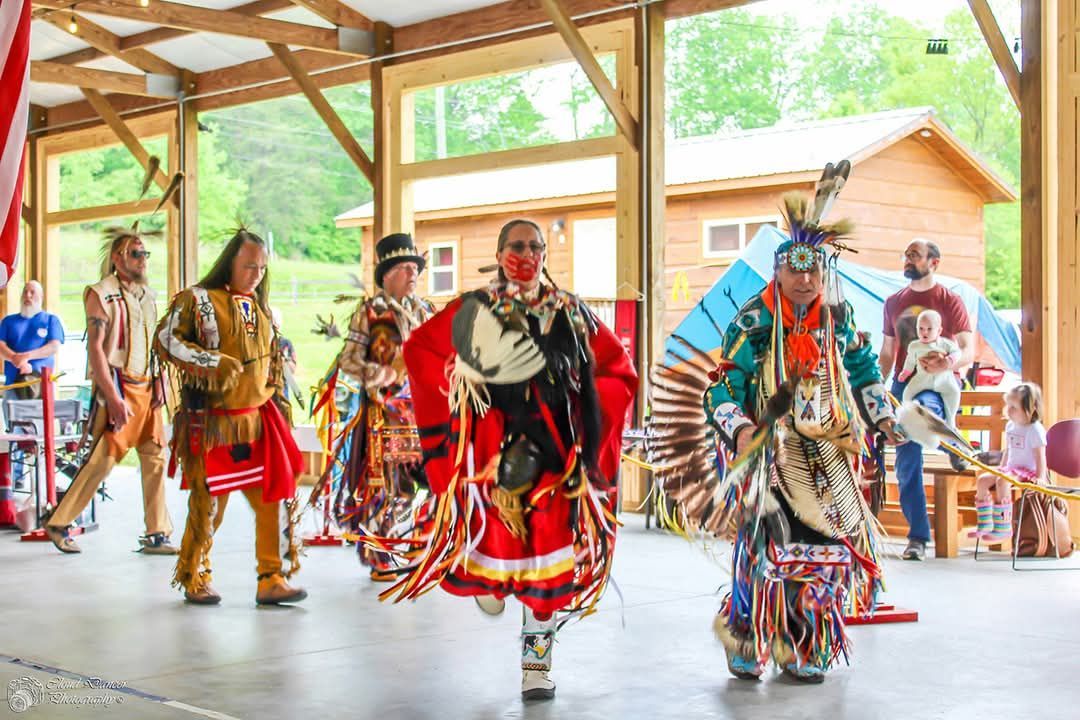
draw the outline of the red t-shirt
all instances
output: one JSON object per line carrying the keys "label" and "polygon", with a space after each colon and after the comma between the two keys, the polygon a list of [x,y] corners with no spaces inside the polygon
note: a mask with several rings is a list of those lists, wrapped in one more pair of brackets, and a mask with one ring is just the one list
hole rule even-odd
{"label": "red t-shirt", "polygon": [[931,289],[924,291],[916,291],[906,287],[885,300],[884,308],[883,335],[896,338],[897,344],[893,375],[903,368],[906,358],[908,344],[917,338],[916,322],[918,314],[924,310],[933,309],[940,313],[942,320],[942,336],[953,340],[958,333],[971,331],[970,318],[960,296],[939,284],[935,284]]}

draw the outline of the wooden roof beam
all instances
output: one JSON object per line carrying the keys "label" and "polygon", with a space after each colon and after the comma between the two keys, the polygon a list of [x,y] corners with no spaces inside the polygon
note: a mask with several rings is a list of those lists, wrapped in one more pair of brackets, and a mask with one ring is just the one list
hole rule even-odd
{"label": "wooden roof beam", "polygon": [[30,80],[37,82],[70,85],[104,91],[151,97],[174,98],[179,94],[179,79],[173,75],[123,73],[71,66],[44,61],[31,61]]}
{"label": "wooden roof beam", "polygon": [[[190,31],[167,27],[161,27],[127,36],[118,36],[117,45],[121,51],[128,51],[156,43],[190,35]],[[291,0],[256,0],[247,4],[231,8],[230,12],[236,12],[246,15],[260,15],[278,11],[293,7]],[[108,54],[92,47],[47,59],[51,62],[66,64],[79,64],[108,56]]]}
{"label": "wooden roof beam", "polygon": [[367,17],[347,5],[336,0],[290,0],[293,4],[306,9],[336,26],[353,28],[361,30],[370,31],[374,29],[374,23]]}
{"label": "wooden roof beam", "polygon": [[[121,49],[131,49],[193,34],[191,31],[169,27],[161,27],[120,38]],[[253,0],[255,1],[227,9],[228,12],[241,14],[247,16],[258,16],[283,10],[292,7],[293,3],[289,0]]]}
{"label": "wooden roof beam", "polygon": [[1012,55],[999,25],[987,0],[967,0],[972,12],[1014,102],[1020,108],[1020,72]]}
{"label": "wooden roof beam", "polygon": [[268,43],[269,48],[286,69],[340,145],[370,182],[374,185],[374,168],[373,163],[304,69],[289,49],[283,45]]}
{"label": "wooden roof beam", "polygon": [[68,65],[73,65],[91,61],[109,56],[109,54],[101,51],[94,47],[89,47],[74,51],[47,59],[50,62]]}
{"label": "wooden roof beam", "polygon": [[[144,169],[149,170],[150,165],[149,161],[150,155],[130,129],[104,96],[95,90],[88,88],[80,88],[83,94],[91,105]],[[169,183],[168,179],[159,167],[154,175],[154,180],[162,190],[166,189]]]}
{"label": "wooden roof beam", "polygon": [[[154,24],[195,32],[209,32],[358,56],[370,56],[374,38],[371,32],[345,27],[330,29],[248,15],[226,10],[214,10],[195,6],[156,0],[146,7],[120,0],[88,0],[77,5],[81,11]],[[33,0],[35,5],[63,10],[71,6],[70,0]]]}
{"label": "wooden roof beam", "polygon": [[[46,12],[37,17],[82,40],[104,54],[115,57],[145,72],[179,76],[180,69],[146,49],[121,50],[120,37],[89,19],[65,8],[62,12]],[[68,26],[72,17],[76,19],[78,29],[72,34]]]}
{"label": "wooden roof beam", "polygon": [[[513,39],[541,35],[550,31],[544,25],[551,20],[536,0],[508,0],[504,2],[395,28],[395,52],[422,51],[433,46],[460,44],[472,47],[496,44]],[[627,0],[562,0],[562,5],[571,17],[594,13],[589,17],[578,18],[578,26],[584,26],[633,17],[637,10],[627,7]],[[671,19],[747,5],[757,0],[663,0],[664,17]],[[499,37],[501,33],[515,32],[513,38]],[[533,29],[514,32],[526,26]],[[450,53],[461,48],[452,48]]]}
{"label": "wooden roof beam", "polygon": [[639,147],[638,126],[637,121],[605,74],[588,44],[559,0],[540,0],[540,3],[548,14],[554,26],[563,38],[571,52],[592,84],[614,118],[618,127],[633,147]]}

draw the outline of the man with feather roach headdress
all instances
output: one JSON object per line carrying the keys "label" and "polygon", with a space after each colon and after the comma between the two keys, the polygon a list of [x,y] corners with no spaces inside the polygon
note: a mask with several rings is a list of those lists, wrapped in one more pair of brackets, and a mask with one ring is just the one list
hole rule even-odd
{"label": "man with feather roach headdress", "polygon": [[524,605],[521,661],[523,698],[553,698],[556,685],[549,678],[558,611],[590,613],[601,596],[610,574],[616,523],[613,512],[622,430],[637,384],[636,374],[622,345],[576,296],[540,281],[546,253],[543,233],[533,221],[514,220],[502,227],[497,245],[498,278],[485,288],[465,294],[412,333],[404,348],[428,480],[435,497],[432,523],[422,540],[422,552],[399,582],[383,595],[411,599],[438,585],[451,594],[475,597],[481,609],[493,615],[503,612],[506,596],[515,596]]}
{"label": "man with feather roach headdress", "polygon": [[230,239],[202,281],[177,294],[157,328],[154,346],[171,372],[180,395],[173,412],[172,454],[182,469],[184,486],[189,490],[188,517],[173,580],[183,590],[187,603],[212,606],[222,600],[211,584],[210,550],[231,493],[241,491],[254,512],[257,581],[256,604],[277,605],[302,601],[308,593],[286,582],[299,568],[295,531],[296,483],[303,462],[291,432],[289,406],[283,395],[284,373],[281,348],[269,308],[268,254],[262,238],[242,228]]}
{"label": "man with feather roach headdress", "polygon": [[59,550],[68,554],[82,551],[70,534],[70,527],[92,501],[95,492],[119,461],[133,448],[139,456],[144,504],[145,535],[138,540],[143,554],[177,554],[177,548],[171,544],[172,523],[166,506],[164,481],[165,441],[162,409],[164,395],[158,367],[152,356],[152,338],[157,319],[155,295],[148,285],[147,270],[149,254],[143,238],[161,233],[140,232],[137,222],[133,228],[112,227],[105,232],[101,280],[85,289],[84,300],[87,322],[88,373],[93,383],[93,402],[88,423],[86,459],[60,502],[44,522],[47,535]]}
{"label": "man with feather roach headdress", "polygon": [[[360,302],[351,317],[345,342],[318,391],[320,397],[313,413],[320,415],[319,427],[325,430],[330,458],[318,492],[312,494],[310,504],[315,505],[324,491],[332,492],[335,518],[348,537],[402,535],[411,531],[426,493],[410,393],[402,351],[403,342],[435,312],[432,304],[417,295],[417,280],[427,264],[408,233],[393,233],[376,242],[375,293]],[[358,542],[357,549],[373,580],[389,582],[398,576],[391,556]]]}
{"label": "man with feather roach headdress", "polygon": [[[867,335],[857,332],[851,307],[843,298],[834,261],[852,227],[847,222],[826,225],[822,221],[851,170],[848,161],[827,166],[813,198],[798,194],[784,197],[790,238],[776,250],[774,276],[765,289],[742,306],[724,334],[720,361],[696,387],[704,391],[704,417],[713,428],[711,460],[699,464],[665,451],[664,445],[677,447],[678,426],[686,418],[665,408],[674,406],[677,372],[665,367],[654,373],[654,424],[661,437],[655,460],[671,464],[661,473],[667,493],[680,502],[687,524],[734,539],[732,588],[715,620],[714,630],[725,647],[730,673],[751,681],[761,676],[770,659],[786,674],[802,682],[820,682],[834,662],[848,651],[843,616],[872,612],[881,577],[875,549],[876,525],[861,491],[861,471],[875,460],[871,433],[881,432],[895,441],[893,415]],[[684,468],[699,468],[698,478]]]}

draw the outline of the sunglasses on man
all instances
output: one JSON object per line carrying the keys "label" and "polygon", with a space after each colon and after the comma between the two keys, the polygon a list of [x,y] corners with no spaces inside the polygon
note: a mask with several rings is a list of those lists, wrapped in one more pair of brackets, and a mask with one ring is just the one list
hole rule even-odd
{"label": "sunglasses on man", "polygon": [[141,250],[133,249],[129,251],[130,257],[137,260],[142,259],[149,259],[151,255],[151,252],[147,250]]}

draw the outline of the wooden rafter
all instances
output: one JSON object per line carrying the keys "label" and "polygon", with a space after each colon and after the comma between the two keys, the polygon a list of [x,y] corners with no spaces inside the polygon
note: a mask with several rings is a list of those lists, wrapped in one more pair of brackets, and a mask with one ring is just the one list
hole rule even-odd
{"label": "wooden rafter", "polygon": [[[144,169],[148,170],[150,166],[149,160],[150,156],[137,137],[125,123],[105,97],[95,90],[87,88],[81,88],[82,92],[88,101],[95,109],[110,128]],[[159,167],[154,175],[154,180],[163,191],[168,185],[168,179]]]}
{"label": "wooden rafter", "polygon": [[[192,31],[168,27],[160,27],[121,38],[121,48],[126,50],[192,34]],[[240,6],[229,8],[229,12],[250,16],[256,16],[276,12],[293,6],[290,0],[256,0]]]}
{"label": "wooden rafter", "polygon": [[[534,0],[509,0],[503,3],[392,29],[394,53],[415,53],[433,45],[449,43],[453,46],[410,56],[408,60],[460,52],[466,46],[458,44],[479,37],[485,38],[467,45],[477,47],[551,33],[547,16]],[[274,57],[198,73],[195,95],[212,94],[194,101],[197,109],[203,111],[280,97],[295,93],[295,85]],[[350,61],[348,57],[311,50],[302,50],[294,53],[320,88],[365,81],[368,77],[368,65],[332,69]],[[747,0],[664,0],[664,16],[669,19],[744,5]],[[99,122],[98,116],[85,101],[76,101],[48,108],[48,126]],[[563,7],[573,16],[610,9],[625,8],[625,0],[562,0]],[[159,28],[118,39],[120,49],[165,40],[179,35],[160,36],[160,33],[189,33],[171,28]],[[234,8],[230,12],[270,12],[292,5],[288,0],[257,0]],[[111,97],[115,108],[125,113],[153,107],[156,103],[141,97]],[[576,21],[580,27],[633,17],[632,8],[610,13],[594,14]],[[82,62],[93,58],[78,54],[87,51],[77,51],[64,57],[65,62]],[[491,36],[525,26],[532,28],[503,39]],[[376,37],[376,54],[383,54],[385,49],[379,50]],[[56,16],[64,20],[63,11]]]}
{"label": "wooden rafter", "polygon": [[128,217],[152,212],[159,201],[157,198],[144,198],[140,200],[128,201],[112,204],[50,212],[45,215],[45,221],[47,225],[61,225],[92,222],[117,218]]}
{"label": "wooden rafter", "polygon": [[[368,52],[355,30],[351,36],[342,35],[341,29],[330,29],[248,15],[225,10],[216,10],[159,0],[155,0],[145,7],[116,0],[90,0],[77,4],[80,11],[161,25],[182,30],[217,33],[352,55],[365,56]],[[70,0],[33,0],[36,5],[57,9],[70,8]]]}
{"label": "wooden rafter", "polygon": [[72,66],[43,61],[31,61],[30,80],[37,82],[71,85],[98,90],[150,97],[177,97],[179,88],[175,76],[167,76],[144,74],[124,73]]}
{"label": "wooden rafter", "polygon": [[637,120],[627,107],[605,74],[588,44],[559,0],[540,0],[540,3],[548,14],[554,26],[563,38],[570,50],[614,118],[619,129],[635,148],[639,144]]}
{"label": "wooden rafter", "polygon": [[987,0],[967,0],[971,10],[1016,106],[1020,107],[1020,72],[1012,55],[999,25]]}
{"label": "wooden rafter", "polygon": [[[190,31],[167,27],[160,27],[131,35],[118,37],[117,47],[122,51],[128,51],[156,43],[193,34]],[[261,15],[293,7],[291,0],[256,0],[247,4],[231,8],[230,11],[248,15]],[[54,57],[48,61],[65,64],[78,64],[91,61],[109,55],[93,47],[89,47]]]}
{"label": "wooden rafter", "polygon": [[497,151],[403,164],[401,171],[402,179],[414,180],[511,168],[610,156],[618,152],[614,136],[608,136]]}
{"label": "wooden rafter", "polygon": [[72,34],[103,53],[117,58],[147,73],[153,73],[178,75],[180,69],[151,52],[142,48],[125,51],[120,48],[120,37],[82,15],[70,11],[45,13],[39,17],[70,34],[68,24],[73,16],[77,19],[77,30]]}
{"label": "wooden rafter", "polygon": [[342,27],[349,27],[362,30],[372,30],[374,26],[373,22],[368,18],[347,5],[336,0],[290,0],[293,4],[306,9],[333,24]]}
{"label": "wooden rafter", "polygon": [[269,48],[286,69],[340,145],[370,182],[374,183],[374,169],[370,159],[307,73],[289,49],[283,45],[268,43]]}
{"label": "wooden rafter", "polygon": [[63,54],[55,57],[48,58],[49,62],[72,65],[91,61],[109,56],[109,54],[101,51],[94,47],[88,47],[82,49]]}

